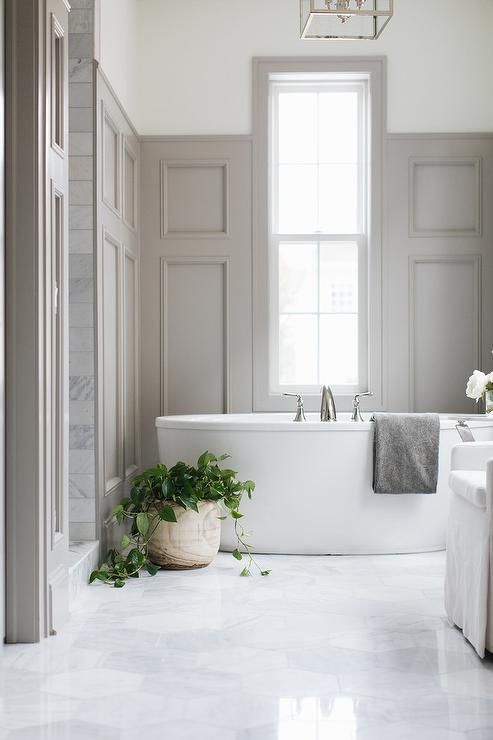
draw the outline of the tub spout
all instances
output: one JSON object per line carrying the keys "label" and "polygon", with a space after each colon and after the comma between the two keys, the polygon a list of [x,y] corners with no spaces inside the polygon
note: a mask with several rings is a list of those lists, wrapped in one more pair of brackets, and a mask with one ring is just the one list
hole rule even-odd
{"label": "tub spout", "polygon": [[321,402],[321,406],[320,419],[325,422],[330,421],[336,421],[337,418],[336,409],[334,398],[330,387],[324,385],[322,389]]}

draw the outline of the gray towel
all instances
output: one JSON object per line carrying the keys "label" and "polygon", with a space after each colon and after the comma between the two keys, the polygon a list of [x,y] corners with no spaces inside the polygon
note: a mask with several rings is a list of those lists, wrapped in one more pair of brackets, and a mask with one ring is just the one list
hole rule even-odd
{"label": "gray towel", "polygon": [[374,467],[373,488],[375,493],[390,494],[423,493],[436,493],[438,473],[440,422],[437,414],[394,414],[380,413],[374,415],[372,419],[375,423],[374,448]]}

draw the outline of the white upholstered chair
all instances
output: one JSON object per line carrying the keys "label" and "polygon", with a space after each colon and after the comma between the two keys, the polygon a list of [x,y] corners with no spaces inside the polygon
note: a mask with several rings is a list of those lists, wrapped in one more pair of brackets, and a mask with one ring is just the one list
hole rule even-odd
{"label": "white upholstered chair", "polygon": [[449,481],[451,497],[447,541],[445,596],[445,607],[449,620],[461,629],[480,657],[484,657],[486,649],[493,653],[493,442],[467,442],[455,446],[452,451],[451,470]]}

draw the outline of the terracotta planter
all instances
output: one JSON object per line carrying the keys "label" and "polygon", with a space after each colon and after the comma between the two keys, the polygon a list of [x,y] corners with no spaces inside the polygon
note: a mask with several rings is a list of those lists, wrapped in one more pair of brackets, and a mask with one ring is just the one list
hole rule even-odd
{"label": "terracotta planter", "polygon": [[[200,568],[209,565],[217,554],[219,549],[221,530],[221,521],[217,518],[222,514],[216,502],[205,501],[198,504],[199,513],[189,510],[184,510],[181,506],[167,501],[174,511],[178,522],[174,523],[160,521],[148,544],[148,555],[150,560],[161,567],[169,569],[179,569]],[[151,519],[151,528],[155,527],[155,520]]]}

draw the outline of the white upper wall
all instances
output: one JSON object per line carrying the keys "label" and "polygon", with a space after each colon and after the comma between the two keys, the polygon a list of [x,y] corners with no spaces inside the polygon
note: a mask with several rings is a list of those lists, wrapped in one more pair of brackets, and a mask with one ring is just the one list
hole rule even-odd
{"label": "white upper wall", "polygon": [[379,41],[373,42],[301,41],[299,37],[299,0],[105,0],[101,0],[103,8],[102,39],[102,65],[141,134],[243,134],[251,132],[251,61],[253,56],[385,55],[388,60],[388,127],[391,132],[493,131],[493,45],[490,40],[493,29],[493,0],[395,0],[395,15]]}
{"label": "white upper wall", "polygon": [[139,98],[138,59],[139,37],[138,33],[139,9],[140,3],[136,0],[98,0],[100,19],[100,60],[101,66],[130,118],[135,125],[138,117]]}

